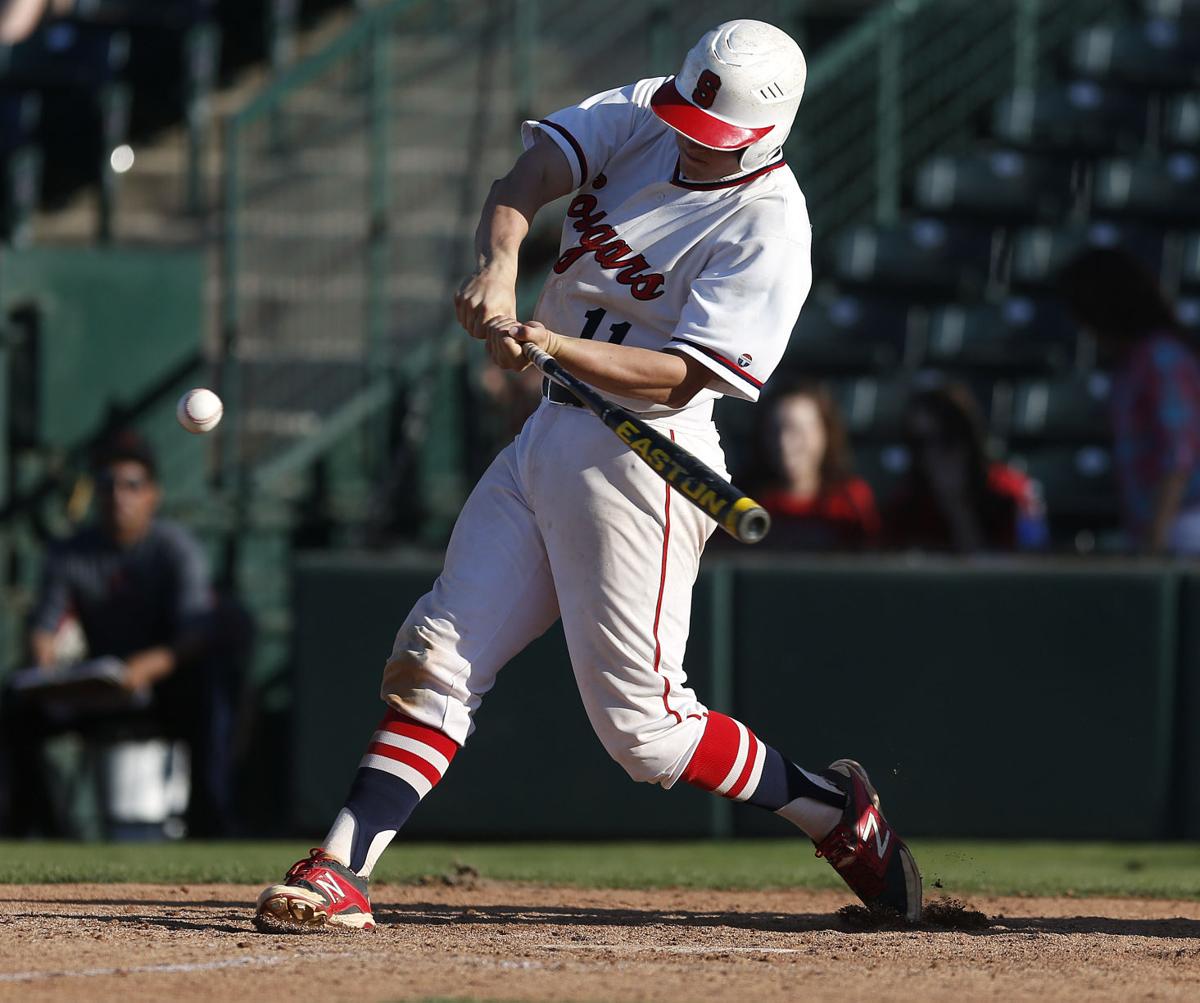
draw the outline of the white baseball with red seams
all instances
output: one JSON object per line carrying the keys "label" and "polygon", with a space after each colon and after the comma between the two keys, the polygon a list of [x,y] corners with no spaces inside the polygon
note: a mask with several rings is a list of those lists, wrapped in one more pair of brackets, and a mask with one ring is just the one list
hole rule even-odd
{"label": "white baseball with red seams", "polygon": [[184,429],[194,434],[198,434],[210,431],[217,426],[223,415],[223,405],[219,396],[212,391],[205,388],[195,388],[185,393],[178,402],[176,415],[179,423]]}
{"label": "white baseball with red seams", "polygon": [[[513,443],[502,452],[473,491],[456,523],[442,575],[401,627],[383,678],[382,696],[394,709],[463,743],[473,729],[473,716],[504,664],[561,616],[576,680],[591,723],[607,750],[634,779],[671,786],[683,772],[703,732],[707,710],[687,684],[683,666],[694,578],[713,522],[681,499],[595,417],[584,409],[544,401]],[[711,406],[724,393],[754,401],[780,359],[811,283],[809,222],[803,194],[780,154],[752,172],[710,183],[691,182],[681,175],[675,133],[651,109],[651,98],[667,78],[658,77],[604,93],[521,128],[526,147],[539,129],[556,142],[571,165],[577,189],[566,211],[558,260],[546,283],[533,317],[560,335],[610,340],[654,350],[669,348],[695,358],[712,372],[711,382],[684,408],[675,410],[633,398],[613,397],[720,472],[726,470]],[[762,766],[748,743],[728,784]]]}

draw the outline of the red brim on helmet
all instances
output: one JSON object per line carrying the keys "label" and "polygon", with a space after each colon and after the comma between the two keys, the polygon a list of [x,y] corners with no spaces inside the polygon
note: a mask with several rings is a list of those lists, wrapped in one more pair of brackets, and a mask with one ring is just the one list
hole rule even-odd
{"label": "red brim on helmet", "polygon": [[685,99],[676,88],[675,81],[672,77],[662,84],[651,97],[651,107],[655,114],[669,126],[686,137],[703,146],[718,150],[739,150],[751,145],[771,131],[772,126],[753,128],[740,127],[724,121],[706,112]]}

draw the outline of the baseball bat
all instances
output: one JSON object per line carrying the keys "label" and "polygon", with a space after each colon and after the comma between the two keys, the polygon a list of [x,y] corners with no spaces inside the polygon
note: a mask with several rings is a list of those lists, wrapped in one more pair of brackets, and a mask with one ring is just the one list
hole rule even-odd
{"label": "baseball bat", "polygon": [[604,397],[566,370],[558,361],[528,341],[523,347],[524,355],[543,375],[571,392],[592,411],[636,454],[660,477],[736,539],[747,544],[758,543],[770,529],[770,516],[762,507],[681,446],[651,427],[641,418]]}

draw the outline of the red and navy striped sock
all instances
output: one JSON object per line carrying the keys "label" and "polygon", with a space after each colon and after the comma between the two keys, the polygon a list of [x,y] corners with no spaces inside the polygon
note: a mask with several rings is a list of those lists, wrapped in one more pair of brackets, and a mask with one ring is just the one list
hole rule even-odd
{"label": "red and navy striped sock", "polygon": [[801,769],[758,738],[743,724],[719,712],[709,711],[704,734],[681,778],[688,783],[724,797],[774,811],[795,824],[816,840],[823,838],[838,822],[846,803],[845,795],[826,779]]}
{"label": "red and navy striped sock", "polygon": [[418,804],[440,780],[458,749],[457,744],[440,732],[389,709],[380,723],[360,764],[345,804],[325,841],[324,848],[358,874],[367,876],[381,854]]}

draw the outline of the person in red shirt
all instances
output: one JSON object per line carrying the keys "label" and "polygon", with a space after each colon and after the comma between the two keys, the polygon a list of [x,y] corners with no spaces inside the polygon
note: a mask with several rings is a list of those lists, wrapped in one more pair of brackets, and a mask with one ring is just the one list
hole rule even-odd
{"label": "person in red shirt", "polygon": [[905,412],[904,431],[910,462],[907,477],[883,513],[884,539],[888,547],[960,553],[1033,549],[1045,543],[1045,522],[1038,492],[1029,478],[1011,466],[988,459],[981,417],[969,391],[956,383],[914,393]]}
{"label": "person in red shirt", "polygon": [[842,418],[829,392],[816,383],[795,383],[778,392],[767,409],[756,445],[758,453],[746,479],[753,495],[772,516],[772,530],[768,540],[775,547],[812,550],[861,549],[874,543],[880,531],[874,496],[867,482],[852,475],[850,451]]}

